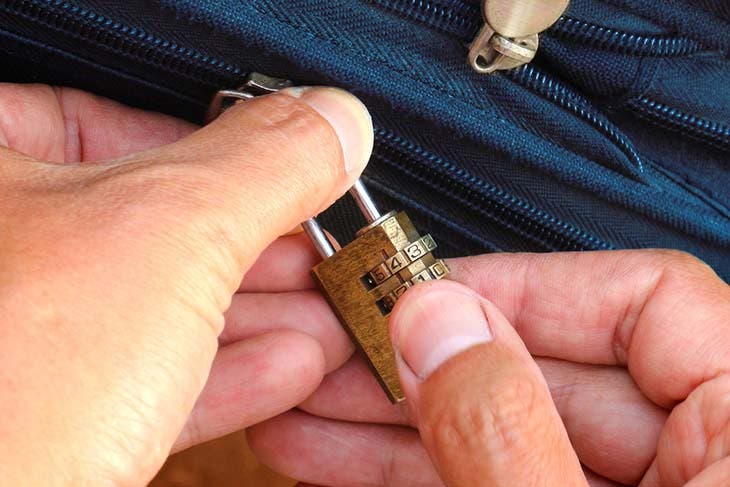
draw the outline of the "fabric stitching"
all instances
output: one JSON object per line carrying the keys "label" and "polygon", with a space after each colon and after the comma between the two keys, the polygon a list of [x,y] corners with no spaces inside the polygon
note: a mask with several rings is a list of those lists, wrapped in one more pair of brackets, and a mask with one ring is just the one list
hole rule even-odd
{"label": "fabric stitching", "polygon": [[[278,17],[273,17],[277,23],[288,25],[298,32],[302,32],[312,39],[322,41],[335,47],[343,49],[350,53],[395,72],[442,94],[459,103],[467,106],[508,125],[519,132],[529,136],[534,137],[535,135],[528,132],[521,127],[500,116],[495,111],[490,111],[481,107],[475,107],[452,92],[431,83],[427,80],[415,77],[384,60],[379,58],[374,58],[356,51],[349,46],[345,45],[334,39],[328,38],[314,33],[302,25],[296,24],[287,19],[282,19]],[[582,159],[594,163],[598,163],[571,148],[558,144],[551,140],[540,138],[545,142],[555,147],[566,151]],[[253,8],[261,15],[270,15],[257,4],[252,4]],[[581,118],[574,117],[582,123],[586,123]],[[611,141],[607,141],[613,146],[616,146]],[[615,170],[610,170],[617,174]]]}
{"label": "fabric stitching", "polygon": [[[639,17],[654,23],[659,26],[667,29],[676,30],[676,26],[667,23],[662,19],[658,18],[654,18],[644,13],[638,11],[630,6],[620,1],[612,0],[600,0],[615,7],[627,10],[633,14]],[[718,21],[726,25],[726,28],[730,29],[730,23],[724,19],[716,17]],[[715,46],[724,50],[728,50],[728,46],[721,43],[715,44]],[[694,36],[690,36],[700,43],[707,42]],[[715,16],[712,13],[700,8],[704,13]],[[687,36],[690,37],[689,33]]]}

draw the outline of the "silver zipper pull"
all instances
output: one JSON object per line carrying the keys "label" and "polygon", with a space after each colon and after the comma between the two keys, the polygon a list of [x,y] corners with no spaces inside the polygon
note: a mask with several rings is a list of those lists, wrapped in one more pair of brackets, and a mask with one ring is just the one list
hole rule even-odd
{"label": "silver zipper pull", "polygon": [[567,8],[569,0],[483,0],[482,9],[485,24],[472,44],[469,53],[469,63],[477,72],[488,74],[501,70],[509,70],[530,62],[536,54],[539,44],[539,34],[556,22]]}
{"label": "silver zipper pull", "polygon": [[205,118],[206,125],[214,120],[224,111],[237,102],[250,100],[256,97],[277,92],[286,88],[294,86],[292,82],[285,79],[275,78],[258,73],[252,72],[245,77],[240,87],[233,89],[220,90],[215,96],[210,105]]}

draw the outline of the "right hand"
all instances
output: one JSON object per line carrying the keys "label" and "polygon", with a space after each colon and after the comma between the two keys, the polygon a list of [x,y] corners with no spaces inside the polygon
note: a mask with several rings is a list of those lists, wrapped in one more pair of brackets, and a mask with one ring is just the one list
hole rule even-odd
{"label": "right hand", "polygon": [[730,474],[730,289],[706,265],[682,253],[662,251],[624,251],[620,252],[538,255],[489,255],[450,261],[454,278],[477,291],[453,282],[435,282],[413,288],[398,302],[391,319],[391,336],[400,357],[399,370],[408,401],[406,408],[390,406],[359,357],[331,375],[297,413],[292,411],[248,431],[255,453],[268,464],[290,476],[323,486],[436,486],[543,487],[639,485],[643,487],[716,487],[728,485]]}

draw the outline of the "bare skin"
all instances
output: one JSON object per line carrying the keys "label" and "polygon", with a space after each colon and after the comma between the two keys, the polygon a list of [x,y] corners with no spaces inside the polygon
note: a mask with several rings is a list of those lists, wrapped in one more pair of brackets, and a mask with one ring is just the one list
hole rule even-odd
{"label": "bare skin", "polygon": [[[707,266],[685,254],[663,251],[628,251],[579,254],[485,256],[452,260],[453,278],[470,288],[453,283],[435,283],[412,290],[398,305],[391,320],[393,339],[402,358],[400,373],[409,398],[406,406],[390,406],[360,359],[356,357],[326,378],[320,389],[298,409],[250,429],[248,434],[255,451],[268,464],[289,475],[321,486],[572,486],[615,487],[621,485],[657,487],[726,485],[730,470],[730,289]],[[454,306],[459,295],[477,301],[493,338],[458,353],[424,378],[413,372],[438,345],[428,342],[434,335],[442,343],[458,332],[464,320],[480,318],[460,315],[467,305]],[[417,313],[417,330],[405,339],[397,337],[404,313]]]}
{"label": "bare skin", "polygon": [[[203,132],[181,121],[133,110],[78,92],[0,85],[0,141],[11,149],[0,149],[0,310],[0,385],[0,485],[145,485],[170,452],[246,427],[301,405],[248,431],[253,446],[263,460],[286,474],[320,486],[549,486],[719,486],[730,476],[730,379],[730,290],[703,263],[677,252],[651,251],[543,255],[497,255],[451,260],[455,283],[436,283],[411,290],[394,311],[391,333],[402,357],[400,371],[410,399],[406,406],[391,407],[377,386],[308,276],[308,270],[317,259],[303,235],[279,236],[344,192],[356,175],[343,172],[343,151],[332,128],[302,101],[274,97],[236,110]],[[490,338],[446,356],[418,330],[458,331],[460,324],[479,325],[484,319]],[[415,313],[423,327],[410,328],[403,317]],[[470,307],[463,300],[472,300],[479,313],[459,316]],[[90,162],[72,167],[40,162]],[[291,187],[296,180],[297,194],[274,189]]]}
{"label": "bare skin", "polygon": [[[345,338],[324,351],[314,330],[290,329],[264,324],[218,338],[225,328],[224,311],[253,288],[298,285],[303,280],[272,283],[282,275],[280,263],[291,245],[302,246],[301,236],[277,238],[330,204],[350,187],[368,160],[373,132],[367,111],[354,97],[333,89],[319,89],[275,95],[234,108],[203,130],[165,116],[135,110],[77,91],[37,86],[0,85],[0,184],[0,485],[141,486],[151,480],[170,452],[250,425],[291,408],[312,393],[325,373],[344,361],[352,349]],[[241,284],[245,274],[270,244],[259,265],[273,268],[271,285],[257,277]],[[342,140],[343,129],[354,138]]]}

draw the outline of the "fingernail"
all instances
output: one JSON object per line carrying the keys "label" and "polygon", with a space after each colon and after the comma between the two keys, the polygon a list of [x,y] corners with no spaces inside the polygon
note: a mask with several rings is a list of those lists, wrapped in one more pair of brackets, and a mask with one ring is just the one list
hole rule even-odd
{"label": "fingernail", "polygon": [[296,87],[284,90],[283,93],[298,98],[315,110],[330,123],[338,137],[342,148],[346,173],[361,172],[370,158],[373,149],[374,137],[371,115],[361,101],[346,91],[335,88],[326,88]]}
{"label": "fingernail", "polygon": [[434,289],[405,300],[402,307],[396,309],[394,316],[394,345],[406,364],[418,378],[425,379],[448,360],[473,346],[490,342],[493,338],[479,298],[457,288],[456,284],[448,283],[453,289]]}

